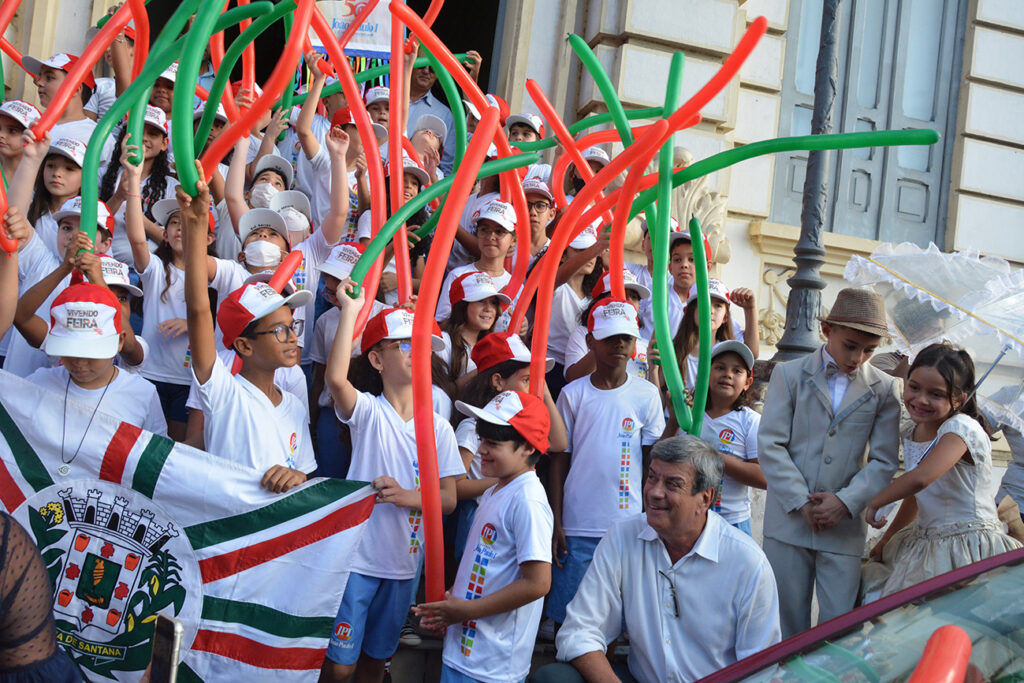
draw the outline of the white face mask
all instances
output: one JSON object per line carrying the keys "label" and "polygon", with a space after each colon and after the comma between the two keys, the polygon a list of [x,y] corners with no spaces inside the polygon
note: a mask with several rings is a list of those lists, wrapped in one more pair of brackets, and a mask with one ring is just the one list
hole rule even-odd
{"label": "white face mask", "polygon": [[285,223],[288,235],[290,246],[293,248],[298,244],[308,237],[310,229],[310,223],[304,214],[292,207],[286,207],[279,212]]}
{"label": "white face mask", "polygon": [[271,183],[260,183],[251,187],[250,194],[250,204],[252,208],[268,208],[271,197],[279,192]]}
{"label": "white face mask", "polygon": [[244,252],[245,261],[247,265],[258,267],[276,267],[282,262],[282,254],[281,249],[269,241],[258,239],[251,242],[245,247]]}

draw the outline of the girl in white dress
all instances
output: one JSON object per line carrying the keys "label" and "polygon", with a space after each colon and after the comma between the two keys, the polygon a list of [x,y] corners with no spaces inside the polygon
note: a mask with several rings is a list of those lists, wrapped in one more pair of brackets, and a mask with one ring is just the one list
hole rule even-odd
{"label": "girl in white dress", "polygon": [[963,566],[1020,547],[1020,543],[1003,533],[994,502],[990,440],[986,432],[973,393],[975,382],[974,365],[968,353],[946,344],[935,344],[921,350],[910,369],[904,391],[904,403],[912,421],[904,430],[903,438],[906,472],[873,498],[865,511],[866,522],[879,529],[887,522],[878,510],[902,499],[899,513],[872,553],[892,569],[880,592],[884,596]]}

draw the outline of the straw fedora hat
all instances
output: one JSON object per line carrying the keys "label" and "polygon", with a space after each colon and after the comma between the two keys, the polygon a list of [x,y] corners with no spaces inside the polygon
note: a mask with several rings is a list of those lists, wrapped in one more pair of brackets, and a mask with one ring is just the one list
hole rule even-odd
{"label": "straw fedora hat", "polygon": [[835,303],[827,317],[819,316],[817,320],[831,324],[843,326],[870,334],[885,338],[889,337],[889,331],[883,297],[872,290],[853,288],[845,288],[838,293]]}

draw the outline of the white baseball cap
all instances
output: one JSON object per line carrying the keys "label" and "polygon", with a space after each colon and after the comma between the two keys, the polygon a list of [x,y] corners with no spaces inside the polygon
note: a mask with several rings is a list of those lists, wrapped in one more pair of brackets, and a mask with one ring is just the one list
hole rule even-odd
{"label": "white baseball cap", "polygon": [[493,221],[509,232],[514,232],[517,220],[514,208],[510,203],[504,202],[499,199],[491,199],[473,218],[473,225],[477,225],[479,221],[485,219]]}
{"label": "white baseball cap", "polygon": [[84,158],[86,153],[87,147],[86,143],[76,138],[70,137],[62,137],[54,141],[49,147],[48,154],[58,154],[66,157],[74,162],[81,168],[84,164]]}
{"label": "white baseball cap", "polygon": [[[45,60],[40,60],[34,57],[24,55],[21,59],[21,64],[26,71],[34,76],[39,76],[42,65],[59,70],[69,72],[74,65],[81,57],[67,53],[58,53]],[[91,72],[86,72],[84,79],[84,83],[90,88],[95,88],[95,80]]]}
{"label": "white baseball cap", "polygon": [[275,211],[280,212],[286,208],[292,208],[298,211],[304,215],[310,223],[312,222],[311,207],[309,199],[305,193],[295,190],[284,190],[276,193],[270,198],[268,208]]}
{"label": "white baseball cap", "polygon": [[[364,354],[381,341],[391,339],[412,339],[414,316],[413,312],[405,308],[389,308],[381,311],[369,320],[364,330],[361,341],[361,350]],[[445,347],[444,341],[436,322],[433,320],[433,330],[431,338],[431,349],[435,352],[442,352]]]}
{"label": "white baseball cap", "polygon": [[499,291],[492,278],[486,273],[478,271],[472,271],[458,276],[451,284],[449,292],[449,300],[453,306],[460,301],[475,302],[483,301],[494,297],[498,298],[501,303],[507,306],[513,301],[509,296]]}
{"label": "white baseball cap", "polygon": [[377,102],[390,100],[390,91],[389,87],[381,86],[377,86],[367,89],[365,97],[365,104],[368,106]]}
{"label": "white baseball cap", "polygon": [[[624,269],[623,273],[624,289],[633,291],[637,293],[641,299],[645,299],[651,295],[651,290],[639,283],[635,276],[628,270]],[[592,291],[591,298],[596,300],[600,295],[607,292],[611,292],[611,273],[606,271],[595,285]]]}
{"label": "white baseball cap", "polygon": [[230,294],[219,306],[217,314],[217,322],[222,332],[224,345],[229,348],[249,324],[268,315],[282,306],[286,305],[292,308],[300,307],[312,301],[313,293],[309,290],[300,290],[284,297],[263,281],[244,285]]}
{"label": "white baseball cap", "polygon": [[[685,235],[686,240],[690,239],[688,233],[681,233],[680,222],[673,217],[670,217],[670,225],[671,241],[673,242],[680,237],[675,233],[680,233],[680,235]],[[641,230],[644,235],[648,234],[649,230],[649,225],[646,217],[640,219],[640,226]]]}
{"label": "white baseball cap", "polygon": [[438,117],[431,114],[424,114],[417,119],[414,128],[414,133],[421,130],[428,130],[433,132],[439,137],[442,147],[447,136],[447,127],[443,120]]}
{"label": "white baseball cap", "polygon": [[291,187],[294,174],[294,170],[291,165],[285,158],[275,154],[267,154],[259,158],[253,174],[253,180],[266,170],[274,170],[283,176],[286,189]]}
{"label": "white baseball cap", "polygon": [[[82,211],[82,197],[79,195],[66,200],[59,211],[55,212],[52,217],[55,222],[59,223],[63,218],[73,216],[81,217]],[[106,204],[101,201],[97,201],[97,223],[98,227],[105,229],[113,234],[115,222],[114,218]]]}
{"label": "white baseball cap", "polygon": [[547,183],[537,176],[532,176],[522,180],[522,187],[525,194],[537,194],[543,196],[550,201],[554,201],[554,197]]}
{"label": "white baseball cap", "polygon": [[[218,104],[215,114],[215,119],[220,120],[223,124],[228,122],[226,111],[221,103]],[[195,108],[193,114],[193,121],[197,120],[201,118],[205,110],[206,105],[206,101],[200,101]]]}
{"label": "white baseball cap", "polygon": [[579,250],[588,249],[597,243],[597,229],[601,224],[602,220],[598,217],[594,222],[587,226],[570,242],[568,246],[574,249]]}
{"label": "white baseball cap", "polygon": [[[403,169],[404,173],[410,174],[419,180],[422,188],[431,183],[430,179],[425,169],[420,166],[407,154],[403,152]],[[386,176],[390,175],[390,161],[384,171]]]}
{"label": "white baseball cap", "polygon": [[171,64],[161,74],[158,78],[162,78],[167,80],[173,83],[176,82],[176,76],[178,69],[179,64],[177,60]]}
{"label": "white baseball cap", "polygon": [[109,286],[117,286],[125,289],[134,296],[138,297],[143,296],[142,290],[131,283],[129,273],[129,266],[126,264],[110,256],[101,256],[100,261],[104,282]]}
{"label": "white baseball cap", "polygon": [[249,233],[259,228],[270,228],[282,236],[286,244],[288,243],[288,233],[285,221],[278,212],[268,208],[253,208],[245,212],[239,220],[238,231],[240,242],[244,244]]}
{"label": "white baseball cap", "polygon": [[168,134],[168,126],[165,112],[161,109],[147,104],[145,112],[144,123],[159,129],[166,135]]}
{"label": "white baseball cap", "polygon": [[712,359],[722,354],[731,352],[739,355],[745,364],[748,370],[752,370],[755,362],[752,351],[744,343],[737,340],[725,340],[717,343],[712,347],[711,356]]}
{"label": "white baseball cap", "polygon": [[20,100],[9,100],[0,104],[0,114],[5,115],[13,119],[17,122],[24,128],[28,128],[37,122],[41,116],[41,112],[33,104]]}
{"label": "white baseball cap", "polygon": [[[716,298],[728,304],[731,302],[730,295],[730,291],[719,279],[709,279],[708,284],[709,294],[711,298]],[[694,301],[697,297],[697,286],[695,282],[690,288],[687,303]]]}
{"label": "white baseball cap", "polygon": [[[469,100],[467,99],[463,101],[469,113],[478,120],[482,118],[481,114],[475,105]],[[500,110],[500,106],[494,95],[486,93],[485,98],[490,106],[494,107]]]}
{"label": "white baseball cap", "polygon": [[151,208],[151,212],[154,218],[154,222],[165,228],[170,218],[173,213],[180,211],[180,207],[176,199],[164,199],[156,201]]}
{"label": "white baseball cap", "polygon": [[349,277],[355,265],[365,250],[365,245],[357,242],[347,242],[334,247],[328,257],[319,267],[320,272],[333,276],[339,280],[343,280]]}
{"label": "white baseball cap", "polygon": [[510,131],[513,124],[522,124],[528,126],[542,139],[545,135],[545,129],[541,118],[535,114],[529,113],[522,113],[509,116],[506,120],[506,126]]}
{"label": "white baseball cap", "polygon": [[636,338],[640,338],[637,308],[631,303],[624,299],[617,299],[609,297],[601,300],[592,309],[588,319],[588,331],[594,338],[599,340],[616,335],[628,335]]}
{"label": "white baseball cap", "polygon": [[602,148],[595,146],[591,146],[584,151],[583,158],[587,161],[595,161],[600,163],[602,167],[610,163],[610,156]]}
{"label": "white baseball cap", "polygon": [[54,301],[50,309],[50,326],[41,348],[49,356],[100,359],[113,359],[118,352],[119,338],[122,328],[120,303],[110,289],[89,283],[80,282],[65,288]]}

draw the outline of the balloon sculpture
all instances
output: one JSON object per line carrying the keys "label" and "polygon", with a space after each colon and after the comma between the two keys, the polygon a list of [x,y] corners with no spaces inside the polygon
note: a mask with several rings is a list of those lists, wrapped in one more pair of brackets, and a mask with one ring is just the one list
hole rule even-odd
{"label": "balloon sculpture", "polygon": [[[226,2],[182,1],[152,45],[143,0],[130,0],[111,16],[73,68],[33,132],[40,137],[56,122],[74,91],[128,20],[134,20],[138,35],[131,84],[99,122],[89,143],[82,174],[96,178],[102,144],[127,113],[129,130],[141,137],[145,106],[154,83],[172,62],[179,61],[172,106],[172,121],[191,121],[201,57],[208,46],[218,71],[196,134],[186,125],[173,126],[172,144],[182,187],[195,196],[198,177],[194,162],[209,132],[218,104],[223,102],[230,123],[200,156],[206,179],[240,136],[275,105],[300,104],[306,96],[292,96],[294,76],[312,30],[322,42],[329,60],[320,68],[337,73],[339,83],[322,89],[321,97],[343,90],[367,158],[372,240],[352,271],[353,281],[376,292],[386,247],[393,243],[401,302],[409,302],[413,295],[404,221],[434,201],[443,202],[417,236],[435,233],[419,292],[413,339],[413,389],[425,535],[427,600],[443,600],[444,582],[440,495],[431,402],[430,339],[436,301],[463,206],[476,179],[499,174],[501,197],[515,207],[519,240],[509,294],[519,293],[510,329],[519,329],[529,308],[533,310],[531,392],[541,396],[555,276],[565,248],[595,218],[609,224],[613,295],[623,295],[622,263],[626,221],[645,211],[653,244],[655,336],[677,420],[684,430],[699,434],[707,392],[711,345],[707,263],[701,227],[695,217],[688,222],[695,256],[700,347],[692,410],[684,400],[686,391],[672,343],[666,303],[671,192],[681,184],[752,157],[785,151],[935,143],[940,136],[933,130],[904,130],[784,138],[753,143],[703,159],[685,168],[672,168],[673,134],[700,121],[700,110],[733,79],[766,30],[767,20],[757,17],[713,78],[689,100],[679,103],[684,61],[682,52],[673,56],[663,107],[626,111],[597,57],[582,38],[573,34],[568,40],[600,91],[609,112],[565,125],[536,81],[525,84],[554,135],[536,142],[510,144],[498,121],[499,114],[453,54],[430,28],[443,3],[433,0],[423,19],[402,2],[391,2],[392,35],[390,64],[354,74],[345,53],[346,45],[378,2],[370,0],[339,39],[312,0],[240,2],[228,11]],[[358,84],[389,73],[392,80],[389,155],[395,161],[409,148],[401,113],[405,55],[414,48],[415,38],[425,50],[414,66],[432,65],[454,109],[456,174],[431,185],[409,202],[403,202],[400,174],[391,174],[391,217],[387,218],[385,177],[374,132]],[[553,170],[552,184],[559,202],[566,202],[562,182],[571,162],[586,182],[562,216],[547,250],[529,276],[529,217],[518,170],[540,160],[538,152],[558,146],[565,151]],[[228,75],[239,58],[243,64],[243,88],[255,89],[253,40],[278,21],[285,23],[287,40],[261,93],[247,108],[236,106],[228,91]],[[595,174],[582,157],[586,146],[611,142],[621,143],[625,150]],[[95,237],[97,184],[84,183],[81,227]],[[468,139],[457,86],[482,114],[474,135]],[[275,288],[282,287],[302,257],[295,251],[272,281]],[[11,0],[0,6],[0,34],[13,15],[19,1]],[[241,33],[225,52],[222,31],[241,23]],[[0,247],[10,253],[18,247],[0,229]],[[373,301],[368,297],[355,331],[360,334]],[[611,122],[615,128],[575,137],[594,126]],[[612,191],[611,182],[625,172],[625,184]],[[497,148],[497,159],[485,162],[490,144]],[[0,211],[7,207],[0,184]],[[646,173],[656,155],[657,171]],[[633,128],[631,121],[653,121]],[[0,49],[14,50],[3,40]]]}

